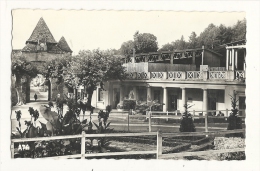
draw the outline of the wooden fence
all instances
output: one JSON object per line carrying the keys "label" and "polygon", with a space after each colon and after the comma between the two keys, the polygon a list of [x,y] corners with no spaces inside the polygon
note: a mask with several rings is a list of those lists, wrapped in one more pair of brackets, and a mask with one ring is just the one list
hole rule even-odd
{"label": "wooden fence", "polygon": [[[91,157],[101,157],[110,156],[135,155],[156,154],[156,159],[163,159],[176,157],[193,156],[205,155],[215,153],[237,152],[246,150],[243,148],[230,149],[214,150],[202,151],[190,152],[186,152],[166,154],[162,154],[163,144],[162,146],[163,137],[198,136],[205,135],[220,135],[232,133],[243,133],[245,132],[244,128],[239,130],[220,131],[216,132],[197,132],[179,133],[181,132],[175,133],[163,133],[159,132],[143,133],[121,133],[99,134],[85,134],[84,130],[81,135],[77,135],[60,136],[46,137],[29,138],[11,139],[11,157],[14,158],[14,143],[20,143],[34,141],[46,141],[55,140],[68,139],[81,138],[81,154],[70,155],[50,157],[45,157],[48,158],[58,159],[65,158],[79,158],[83,159]],[[100,138],[109,137],[144,136],[150,136],[152,135],[157,136],[157,149],[153,151],[138,151],[120,152],[98,153],[86,154],[85,150],[85,146],[86,138]]]}

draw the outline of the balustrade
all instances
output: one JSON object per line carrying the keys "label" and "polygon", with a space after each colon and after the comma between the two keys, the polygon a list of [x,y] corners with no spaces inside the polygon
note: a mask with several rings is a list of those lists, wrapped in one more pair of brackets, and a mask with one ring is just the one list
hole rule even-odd
{"label": "balustrade", "polygon": [[155,80],[186,80],[213,80],[226,80],[230,81],[235,80],[240,80],[245,79],[245,71],[241,71],[237,70],[239,71],[204,71],[206,72],[198,71],[179,71],[159,72],[127,72],[126,77],[126,79],[133,80],[150,80],[148,79]]}
{"label": "balustrade", "polygon": [[227,72],[225,71],[209,71],[209,79],[226,79],[227,77]]}
{"label": "balustrade", "polygon": [[202,73],[199,71],[187,71],[187,79],[202,79]]}
{"label": "balustrade", "polygon": [[237,70],[235,72],[235,78],[236,80],[245,79],[245,71]]}

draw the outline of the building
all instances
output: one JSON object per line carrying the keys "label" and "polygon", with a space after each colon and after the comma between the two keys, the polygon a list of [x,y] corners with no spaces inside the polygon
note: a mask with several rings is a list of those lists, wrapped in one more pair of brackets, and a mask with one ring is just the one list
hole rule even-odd
{"label": "building", "polygon": [[[64,37],[61,37],[59,41],[57,42],[54,38],[43,18],[40,18],[30,37],[29,38],[25,43],[26,44],[23,49],[19,50],[13,50],[12,53],[12,57],[15,56],[21,56],[25,57],[27,61],[32,62],[38,66],[36,67],[42,67],[45,62],[56,58],[70,56],[72,55],[72,51],[65,39]],[[57,91],[57,87],[55,83],[55,80],[50,80],[48,91],[49,92],[48,99],[48,100],[52,100],[56,97],[58,93]],[[31,79],[26,80],[27,91],[25,96],[26,102],[30,102],[30,86],[31,80],[34,78],[29,78]],[[38,75],[37,77],[43,77]],[[59,88],[62,89],[64,88]]]}
{"label": "building", "polygon": [[[125,63],[123,64],[126,68],[127,72],[127,79],[121,82],[117,81],[112,81],[107,84],[108,92],[101,92],[98,88],[96,92],[97,97],[93,99],[92,104],[96,104],[96,107],[103,108],[107,105],[111,105],[115,109],[119,103],[125,99],[132,98],[138,101],[147,101],[147,99],[157,100],[161,103],[165,104],[161,110],[165,112],[168,111],[173,111],[184,112],[183,105],[186,103],[195,105],[189,110],[196,110],[196,116],[203,113],[199,111],[214,110],[222,110],[231,109],[231,104],[230,95],[233,95],[233,90],[237,91],[238,105],[238,109],[245,109],[245,90],[246,86],[245,79],[246,65],[245,61],[246,55],[246,41],[242,40],[236,42],[228,43],[223,46],[226,50],[226,55],[222,55],[211,50],[202,48],[196,49],[189,49],[166,52],[161,52],[142,54],[138,54],[128,58],[124,58]],[[240,113],[244,115],[244,112]]]}

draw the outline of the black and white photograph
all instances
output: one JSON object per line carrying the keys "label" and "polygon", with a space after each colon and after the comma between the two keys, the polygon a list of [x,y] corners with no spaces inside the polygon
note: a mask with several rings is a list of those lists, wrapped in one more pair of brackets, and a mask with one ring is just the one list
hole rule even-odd
{"label": "black and white photograph", "polygon": [[[248,115],[258,115],[259,109],[249,113],[247,107],[254,99],[248,99],[248,84],[253,85],[252,76],[259,77],[259,67],[255,73],[247,71],[255,67],[248,63],[248,58],[259,58],[248,54],[248,37],[248,16],[246,11],[202,11],[154,10],[148,11],[120,10],[73,10],[63,9],[17,8],[10,11],[11,18],[11,48],[8,66],[9,89],[0,91],[10,91],[10,97],[6,96],[6,101],[10,100],[10,112],[2,113],[9,116],[9,126],[1,126],[10,131],[9,154],[11,160],[35,159],[39,162],[44,159],[59,160],[75,159],[87,161],[115,159],[116,161],[141,160],[145,163],[150,160],[171,162],[184,161],[218,161],[247,162],[248,136],[252,138],[252,134],[248,133]],[[257,77],[256,86],[260,85]]]}

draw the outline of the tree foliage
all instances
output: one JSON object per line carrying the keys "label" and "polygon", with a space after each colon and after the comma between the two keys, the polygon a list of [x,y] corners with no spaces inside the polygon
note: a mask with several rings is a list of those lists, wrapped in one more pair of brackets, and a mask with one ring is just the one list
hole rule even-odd
{"label": "tree foliage", "polygon": [[125,69],[122,65],[122,61],[120,57],[116,56],[110,51],[102,51],[98,49],[91,51],[80,51],[78,55],[73,57],[66,72],[65,77],[65,82],[69,87],[73,87],[81,85],[85,86],[85,91],[88,96],[88,104],[91,104],[92,95],[94,90],[96,90],[97,86],[100,86],[103,91],[105,86],[103,86],[106,81],[113,80],[123,80],[125,77]]}
{"label": "tree foliage", "polygon": [[193,31],[189,37],[189,41],[185,41],[183,37],[183,36],[179,39],[167,44],[163,45],[161,49],[159,51],[177,50],[188,49],[201,48],[203,45],[205,48],[212,49],[218,51],[221,45],[235,41],[246,39],[246,19],[242,19],[244,20],[238,20],[236,24],[230,27],[224,26],[226,25],[221,24],[217,26],[211,23],[198,35],[194,32]]}
{"label": "tree foliage", "polygon": [[148,33],[140,33],[137,31],[134,35],[134,47],[136,51],[136,53],[143,53],[156,52],[158,49],[157,37],[152,34]]}

